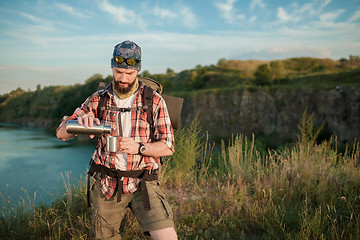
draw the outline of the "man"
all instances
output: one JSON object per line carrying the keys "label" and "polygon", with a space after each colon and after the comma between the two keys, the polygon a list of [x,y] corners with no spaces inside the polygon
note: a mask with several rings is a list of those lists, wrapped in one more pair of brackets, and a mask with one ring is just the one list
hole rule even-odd
{"label": "man", "polygon": [[[76,134],[69,134],[66,130],[66,121],[76,119],[78,123],[88,128],[101,123],[111,126],[111,136],[115,136],[119,143],[119,150],[115,152],[108,152],[106,146],[106,134],[100,137],[95,151],[92,157],[90,172],[94,174],[95,181],[91,187],[92,211],[92,222],[95,239],[121,239],[122,226],[127,207],[131,210],[137,219],[145,234],[150,234],[153,239],[178,239],[174,228],[173,215],[170,207],[159,188],[157,176],[160,165],[159,157],[170,155],[174,152],[174,138],[169,116],[164,100],[159,94],[153,91],[152,107],[154,124],[153,129],[154,139],[151,139],[151,127],[148,122],[146,107],[144,103],[144,92],[146,87],[138,80],[137,76],[141,68],[141,48],[133,42],[125,41],[115,46],[111,63],[114,81],[101,94],[95,93],[91,96],[69,117],[65,117],[57,130],[57,137],[64,141],[73,138]],[[106,99],[105,108],[100,108],[102,98]]]}

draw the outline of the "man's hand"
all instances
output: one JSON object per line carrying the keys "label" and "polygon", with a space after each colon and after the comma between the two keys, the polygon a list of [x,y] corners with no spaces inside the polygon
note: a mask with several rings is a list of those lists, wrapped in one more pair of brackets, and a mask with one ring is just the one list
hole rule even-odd
{"label": "man's hand", "polygon": [[[80,125],[84,125],[85,128],[89,127],[93,127],[95,121],[95,124],[100,125],[100,120],[97,118],[85,116],[83,117],[78,117],[77,120],[79,124]],[[94,138],[94,135],[89,135],[89,136],[91,139]]]}
{"label": "man's hand", "polygon": [[139,149],[139,143],[137,142],[132,138],[127,137],[123,137],[121,138],[120,139],[120,145],[119,147],[121,152],[124,153],[133,154],[137,154]]}

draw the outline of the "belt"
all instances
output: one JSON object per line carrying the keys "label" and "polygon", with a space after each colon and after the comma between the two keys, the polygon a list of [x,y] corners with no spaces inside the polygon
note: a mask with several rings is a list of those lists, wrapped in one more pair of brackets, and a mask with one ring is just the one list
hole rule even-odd
{"label": "belt", "polygon": [[117,178],[117,202],[121,201],[122,188],[120,187],[121,183],[121,179],[124,177],[137,178],[142,180],[140,184],[142,192],[142,197],[145,210],[151,210],[150,204],[149,197],[146,185],[146,181],[158,180],[158,169],[152,170],[139,170],[123,171],[106,167],[106,166],[96,164],[92,161],[90,165],[90,170],[88,171],[87,190],[87,196],[88,206],[90,206],[90,176],[94,176],[94,173],[99,173],[103,176],[105,175],[113,178]]}

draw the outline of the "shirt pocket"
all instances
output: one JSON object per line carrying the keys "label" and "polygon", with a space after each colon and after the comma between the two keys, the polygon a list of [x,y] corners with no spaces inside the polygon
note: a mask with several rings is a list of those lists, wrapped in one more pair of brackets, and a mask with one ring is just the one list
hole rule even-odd
{"label": "shirt pocket", "polygon": [[150,133],[150,126],[147,120],[147,114],[146,110],[142,110],[139,112],[138,121],[138,125],[139,133],[142,138],[148,138],[148,137]]}

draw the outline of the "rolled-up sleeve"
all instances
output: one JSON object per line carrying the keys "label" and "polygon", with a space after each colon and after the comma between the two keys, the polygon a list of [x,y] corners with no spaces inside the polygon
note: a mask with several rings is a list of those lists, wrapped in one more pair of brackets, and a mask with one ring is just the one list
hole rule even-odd
{"label": "rolled-up sleeve", "polygon": [[174,136],[170,118],[165,101],[164,100],[159,94],[155,94],[155,96],[153,102],[155,108],[154,115],[154,121],[155,133],[154,131],[155,139],[158,141],[164,142],[173,152],[174,150]]}
{"label": "rolled-up sleeve", "polygon": [[[65,125],[67,121],[76,119],[76,118],[85,116],[94,117],[95,115],[95,109],[96,109],[98,105],[99,99],[100,98],[95,95],[92,95],[86,99],[81,105],[81,107],[78,107],[71,116],[65,116],[63,117],[61,122],[56,130],[56,134],[59,130],[60,128],[64,123]],[[59,140],[65,141],[70,139],[71,138],[67,139],[61,139]]]}

